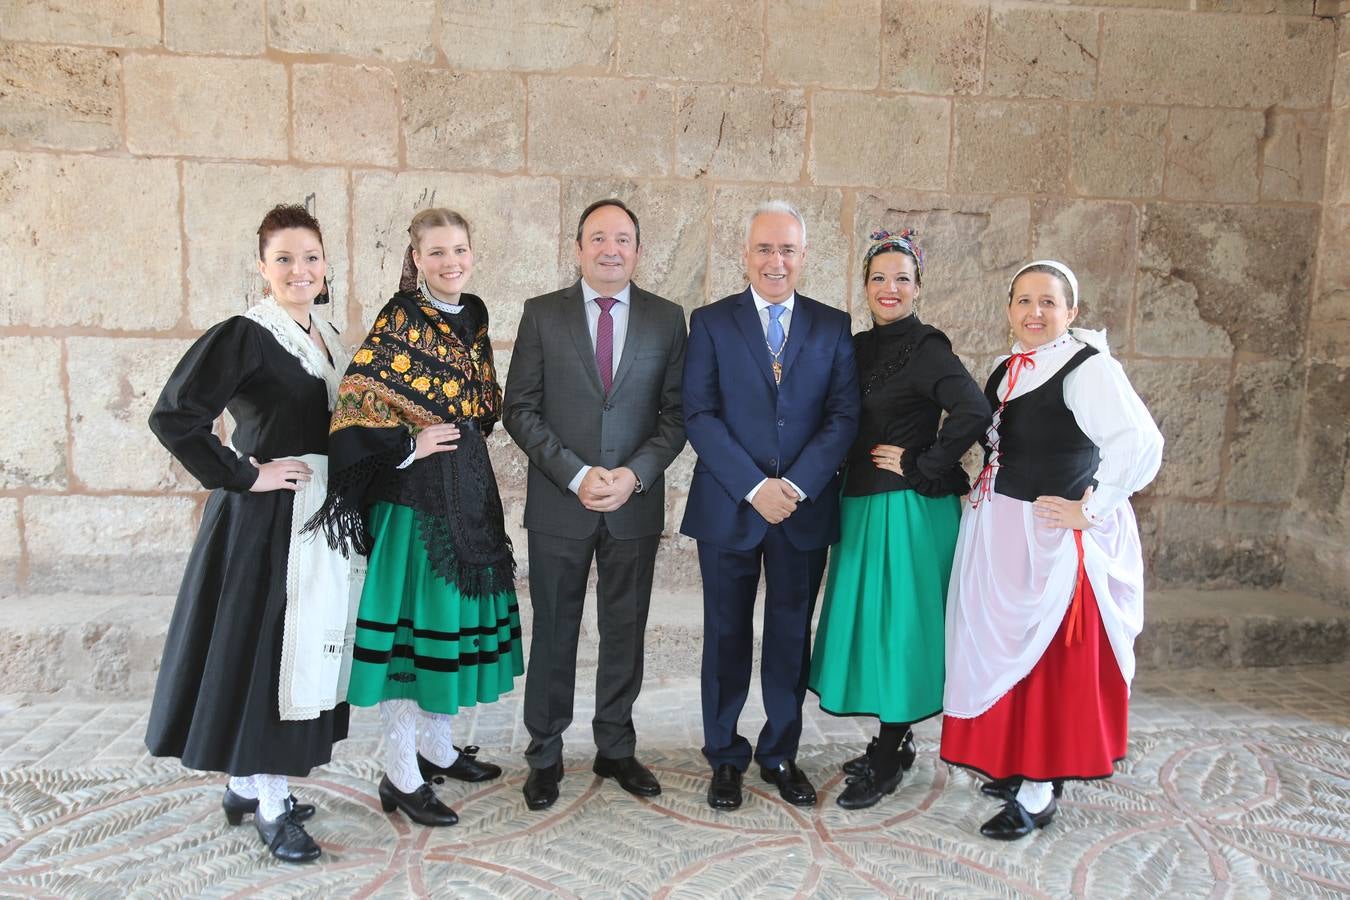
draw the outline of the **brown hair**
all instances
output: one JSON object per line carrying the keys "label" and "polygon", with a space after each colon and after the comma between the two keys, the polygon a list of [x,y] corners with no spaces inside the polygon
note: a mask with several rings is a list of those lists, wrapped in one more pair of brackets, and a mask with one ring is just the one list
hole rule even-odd
{"label": "brown hair", "polygon": [[420,250],[420,243],[425,233],[435,227],[459,227],[463,229],[471,247],[472,238],[470,225],[463,215],[456,211],[445,208],[429,208],[417,212],[413,217],[408,227],[410,243],[406,251],[400,276],[399,288],[400,292],[411,292],[417,288],[418,274],[413,257],[414,248]]}
{"label": "brown hair", "polygon": [[1013,299],[1016,281],[1026,274],[1037,273],[1050,275],[1061,285],[1063,293],[1067,300],[1067,307],[1072,309],[1077,307],[1077,297],[1072,285],[1062,272],[1052,266],[1044,265],[1030,265],[1018,272],[1009,287],[1008,296],[1008,305],[1010,306]]}
{"label": "brown hair", "polygon": [[616,198],[608,198],[593,202],[584,209],[579,218],[576,233],[576,240],[579,245],[582,239],[584,224],[592,213],[603,207],[610,206],[618,208],[628,215],[635,228],[635,244],[640,247],[641,245],[640,225],[636,214],[620,200]]}
{"label": "brown hair", "polygon": [[258,251],[259,259],[264,259],[265,249],[267,243],[275,232],[292,228],[302,228],[310,230],[318,237],[321,247],[323,246],[323,238],[321,229],[317,220],[302,204],[278,204],[266,213],[257,231],[258,237]]}

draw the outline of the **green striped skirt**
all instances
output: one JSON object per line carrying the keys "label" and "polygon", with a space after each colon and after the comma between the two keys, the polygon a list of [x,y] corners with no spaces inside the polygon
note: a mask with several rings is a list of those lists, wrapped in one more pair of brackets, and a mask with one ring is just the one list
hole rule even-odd
{"label": "green striped skirt", "polygon": [[463,596],[455,586],[432,572],[413,508],[382,501],[372,507],[370,525],[374,541],[359,607],[348,702],[355,706],[371,706],[383,700],[410,699],[429,712],[452,714],[461,708],[494,701],[512,689],[515,677],[525,672],[517,601],[513,590],[473,599]]}
{"label": "green striped skirt", "polygon": [[927,498],[909,490],[840,499],[841,540],[831,548],[827,582],[817,627],[808,683],[825,711],[838,715],[867,714],[892,723],[915,722],[942,710],[945,670],[945,604],[960,520],[960,497]]}

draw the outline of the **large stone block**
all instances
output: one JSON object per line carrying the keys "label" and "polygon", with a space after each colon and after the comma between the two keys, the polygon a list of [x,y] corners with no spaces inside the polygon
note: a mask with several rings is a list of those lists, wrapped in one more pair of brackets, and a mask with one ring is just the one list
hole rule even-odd
{"label": "large stone block", "polygon": [[977,380],[989,372],[985,357],[1008,350],[1006,307],[1008,282],[1013,272],[1030,257],[1030,206],[1028,200],[897,193],[884,195],[859,194],[856,204],[854,235],[855,262],[850,279],[855,330],[871,327],[862,286],[861,256],[867,246],[870,232],[880,227],[897,234],[904,227],[915,228],[926,258],[924,280],[919,299],[919,317],[948,333],[957,352],[970,359]]}
{"label": "large stone block", "polygon": [[1259,145],[1266,125],[1262,113],[1228,110],[1172,109],[1169,124],[1170,136],[1164,187],[1164,194],[1171,199],[1228,202],[1251,202],[1257,199],[1259,180]]}
{"label": "large stone block", "polygon": [[186,341],[143,338],[117,338],[75,337],[67,340],[71,427],[72,433],[71,458],[74,475],[82,485],[99,490],[199,490],[199,484],[159,445],[147,426],[147,418],[171,372],[190,344]]}
{"label": "large stone block", "polygon": [[[528,155],[530,170],[537,173],[556,173],[618,177],[670,174],[673,144],[674,92],[669,86],[612,78],[596,79],[533,77],[529,84]],[[591,115],[579,115],[583,109]]]}
{"label": "large stone block", "polygon": [[1236,15],[1204,15],[1142,11],[1110,11],[1103,13],[1103,47],[1099,72],[1098,98],[1114,102],[1262,108],[1272,106],[1307,108],[1322,106],[1328,100],[1334,52],[1334,28],[1330,20]]}
{"label": "large stone block", "polygon": [[120,145],[121,80],[117,53],[107,50],[83,48],[6,44],[0,44],[0,147],[33,146],[86,150],[108,149]]}
{"label": "large stone block", "polygon": [[1147,406],[1165,439],[1162,468],[1147,493],[1161,497],[1203,498],[1213,495],[1219,487],[1229,392],[1229,368],[1226,362],[1126,360],[1125,366],[1132,384]]}
{"label": "large stone block", "polygon": [[1261,200],[1317,203],[1322,200],[1324,176],[1329,135],[1327,114],[1322,111],[1300,113],[1266,113],[1262,145]]}
{"label": "large stone block", "polygon": [[92,3],[71,3],[64,0],[4,0],[0,5],[0,35],[7,41],[30,41],[44,43],[68,43],[128,47],[154,46],[160,43],[160,0],[102,0]]}
{"label": "large stone block", "polygon": [[1219,588],[1244,586],[1270,588],[1281,584],[1285,572],[1284,539],[1280,532],[1281,513],[1277,507],[1235,507],[1212,503],[1169,501],[1166,505],[1153,573],[1155,581],[1161,586]]}
{"label": "large stone block", "polygon": [[0,488],[65,488],[68,482],[66,447],[66,403],[61,384],[63,346],[58,339],[41,337],[0,337],[0,358],[5,359],[6,389],[0,393],[0,421],[13,423],[0,431]]}
{"label": "large stone block", "polygon": [[365,172],[355,175],[353,220],[356,295],[364,313],[360,328],[369,328],[375,314],[396,290],[408,241],[407,226],[414,212],[424,208],[444,205],[460,212],[471,222],[475,254],[475,273],[468,289],[485,300],[491,315],[491,334],[495,340],[511,340],[516,333],[523,300],[557,288],[555,248],[558,242],[559,188],[553,179],[522,177],[496,177],[415,171],[399,173]]}
{"label": "large stone block", "polygon": [[1069,265],[1078,278],[1082,295],[1076,325],[1095,329],[1106,328],[1112,346],[1118,350],[1130,346],[1130,309],[1134,286],[1139,216],[1135,206],[1128,203],[1099,201],[1041,200],[1032,205],[1032,244],[1030,257],[1059,259]]}
{"label": "large stone block", "polygon": [[192,326],[203,329],[230,316],[241,313],[261,299],[264,282],[257,268],[258,251],[257,228],[268,209],[279,203],[301,203],[315,216],[324,230],[324,246],[335,302],[318,310],[340,329],[347,327],[347,301],[350,295],[350,257],[347,244],[349,213],[346,175],[342,170],[242,164],[185,163],[184,223],[189,243],[188,264],[188,313]]}
{"label": "large stone block", "polygon": [[422,168],[486,169],[501,171],[517,171],[523,167],[526,108],[525,79],[510,73],[464,73],[435,69],[407,69],[401,77],[403,102],[402,121],[408,166]]}
{"label": "large stone block", "polygon": [[[813,124],[809,170],[814,182],[822,184],[861,185],[922,190],[941,190],[946,186],[951,126],[951,107],[946,99],[913,97],[881,97],[859,93],[817,92],[813,101]],[[879,127],[879,123],[903,123],[900,127]]]}
{"label": "large stone block", "polygon": [[881,0],[768,0],[767,21],[771,23],[767,36],[766,69],[770,79],[781,83],[846,88],[875,88],[878,82],[879,36],[877,26],[881,10]]}
{"label": "large stone block", "polygon": [[615,31],[613,0],[597,0],[583,4],[568,0],[441,0],[441,49],[450,65],[458,69],[554,70],[586,68],[599,72],[606,70],[611,57]]}
{"label": "large stone block", "polygon": [[24,498],[24,528],[30,563],[27,589],[35,594],[61,591],[164,593],[176,593],[193,536],[197,515],[197,499],[189,496],[167,497],[43,495]]}
{"label": "large stone block", "polygon": [[[1328,118],[1328,131],[1326,148],[1327,164],[1325,172],[1324,193],[1322,199],[1327,204],[1350,204],[1350,108],[1332,110]],[[1350,62],[1346,62],[1346,67],[1350,69]]]}
{"label": "large stone block", "polygon": [[1154,197],[1162,192],[1166,142],[1167,111],[1156,107],[1120,107],[1074,106],[1071,111],[1071,146],[1072,158],[1070,174],[1073,187],[1083,194],[1116,197]]}
{"label": "large stone block", "polygon": [[1321,222],[1318,282],[1318,292],[1310,312],[1308,352],[1310,358],[1319,362],[1335,361],[1343,365],[1350,365],[1350,255],[1343,251],[1350,243],[1350,206],[1338,205],[1325,207]]}
{"label": "large stone block", "polygon": [[561,195],[557,286],[573,283],[580,275],[576,260],[575,232],[579,215],[592,201],[608,197],[619,197],[635,212],[642,227],[641,257],[633,279],[637,284],[691,310],[705,303],[705,283],[710,235],[710,195],[704,186],[687,182],[633,181],[606,179],[572,179],[563,183]]}
{"label": "large stone block", "polygon": [[1271,356],[1295,357],[1302,352],[1310,290],[1312,251],[1317,225],[1316,209],[1214,206],[1154,203],[1146,205],[1140,245],[1140,269],[1190,284],[1196,289],[1195,304],[1201,320],[1224,328],[1236,348]]}
{"label": "large stone block", "polygon": [[436,56],[432,39],[437,19],[436,0],[405,0],[394,8],[382,0],[270,0],[267,6],[268,44],[273,48],[296,53],[318,53],[344,56],[432,62]]}
{"label": "large stone block", "polygon": [[679,93],[677,111],[677,175],[687,178],[707,178],[743,181],[793,182],[800,180],[805,154],[807,106],[804,92],[743,86],[701,85],[683,88]]}
{"label": "large stone block", "polygon": [[171,327],[181,316],[181,277],[178,216],[179,192],[177,165],[174,161],[38,154],[28,155],[0,152],[0,232],[7,236],[0,249],[0,325],[153,329]]}
{"label": "large stone block", "polygon": [[953,190],[967,192],[1012,192],[1053,193],[1066,191],[1069,165],[1069,126],[1067,109],[1060,104],[1017,102],[956,100],[955,105],[955,145],[950,184]]}
{"label": "large stone block", "polygon": [[51,693],[65,687],[67,680],[63,648],[65,629],[59,626],[48,626],[38,629],[13,630],[6,629],[0,633],[0,675],[7,693]]}
{"label": "large stone block", "polygon": [[1291,456],[1290,449],[1299,429],[1300,408],[1303,397],[1303,369],[1282,361],[1240,363],[1235,366],[1232,400],[1234,415],[1228,450],[1228,463],[1224,489],[1224,497],[1230,501],[1284,503],[1292,499],[1298,475],[1296,456]]}
{"label": "large stone block", "polygon": [[19,526],[20,519],[19,500],[13,497],[0,497],[0,597],[12,595],[18,592],[22,551]]}
{"label": "large stone block", "polygon": [[840,190],[820,188],[729,187],[718,187],[714,194],[712,214],[713,228],[707,303],[744,290],[747,284],[744,261],[746,219],[760,203],[776,199],[786,200],[798,209],[806,223],[807,248],[798,288],[803,294],[840,309],[848,310],[848,276],[852,252],[848,235],[852,230]]}
{"label": "large stone block", "polygon": [[164,0],[164,43],[171,50],[190,53],[239,55],[261,55],[266,45],[264,5],[254,0]]}
{"label": "large stone block", "polygon": [[883,9],[881,86],[888,89],[931,94],[970,94],[979,92],[989,12],[988,5],[965,0],[937,3],[926,0],[885,0]]}
{"label": "large stone block", "polygon": [[[1318,363],[1309,367],[1298,466],[1303,471],[1297,489],[1299,508],[1317,514],[1329,516],[1346,510],[1344,498],[1350,486],[1350,438],[1345,425],[1350,421],[1350,366]],[[1346,521],[1341,520],[1341,533],[1345,534]]]}
{"label": "large stone block", "polygon": [[1096,77],[1098,50],[1098,18],[1095,12],[1079,10],[995,7],[990,21],[985,76],[985,91],[993,95],[1085,100],[1092,99]]}
{"label": "large stone block", "polygon": [[394,166],[398,165],[398,87],[393,73],[384,67],[325,65],[297,65],[293,66],[294,153],[298,158],[316,162],[367,163],[373,165]]}
{"label": "large stone block", "polygon": [[287,132],[288,87],[285,66],[267,61],[195,57],[129,56],[123,63],[125,85],[127,146],[133,153],[246,158],[284,158],[288,155]]}
{"label": "large stone block", "polygon": [[618,65],[623,74],[676,78],[714,82],[758,82],[761,76],[764,38],[762,13],[755,6],[729,7],[717,0],[688,0],[681,4],[621,3],[617,13]]}
{"label": "large stone block", "polygon": [[1233,350],[1233,344],[1222,325],[1202,318],[1198,302],[1198,292],[1195,285],[1174,275],[1143,269],[1138,273],[1134,347],[1140,353],[1151,356],[1228,359]]}

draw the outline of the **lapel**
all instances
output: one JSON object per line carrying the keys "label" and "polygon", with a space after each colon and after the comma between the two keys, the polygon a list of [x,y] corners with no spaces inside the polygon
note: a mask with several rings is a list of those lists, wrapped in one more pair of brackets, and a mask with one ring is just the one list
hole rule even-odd
{"label": "lapel", "polygon": [[801,349],[808,340],[813,318],[808,299],[797,292],[791,314],[791,321],[783,357],[784,377],[785,381],[792,370],[794,362]]}
{"label": "lapel", "polygon": [[644,293],[630,282],[630,295],[628,307],[628,316],[622,353],[611,386],[610,397],[614,396],[631,368],[645,330],[648,301]]}
{"label": "lapel", "polygon": [[566,328],[570,333],[584,372],[589,373],[585,377],[597,394],[604,394],[596,362],[595,351],[591,342],[580,280],[565,292],[563,299],[563,316]]}
{"label": "lapel", "polygon": [[763,328],[749,287],[748,286],[733,305],[733,315],[747,344],[752,358],[763,376],[769,384],[776,387],[773,377],[768,349]]}

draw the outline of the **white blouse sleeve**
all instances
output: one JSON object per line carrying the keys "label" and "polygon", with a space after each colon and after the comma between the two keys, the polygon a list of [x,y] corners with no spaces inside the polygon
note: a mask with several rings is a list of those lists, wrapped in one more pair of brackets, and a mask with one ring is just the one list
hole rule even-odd
{"label": "white blouse sleeve", "polygon": [[1095,524],[1101,521],[1132,494],[1148,485],[1157,474],[1162,460],[1163,437],[1142,400],[1134,390],[1119,362],[1106,353],[1101,353],[1084,363],[1066,377],[1064,385],[1065,402],[1085,435],[1098,446],[1102,458],[1095,477],[1098,485],[1083,509],[1088,519]]}

